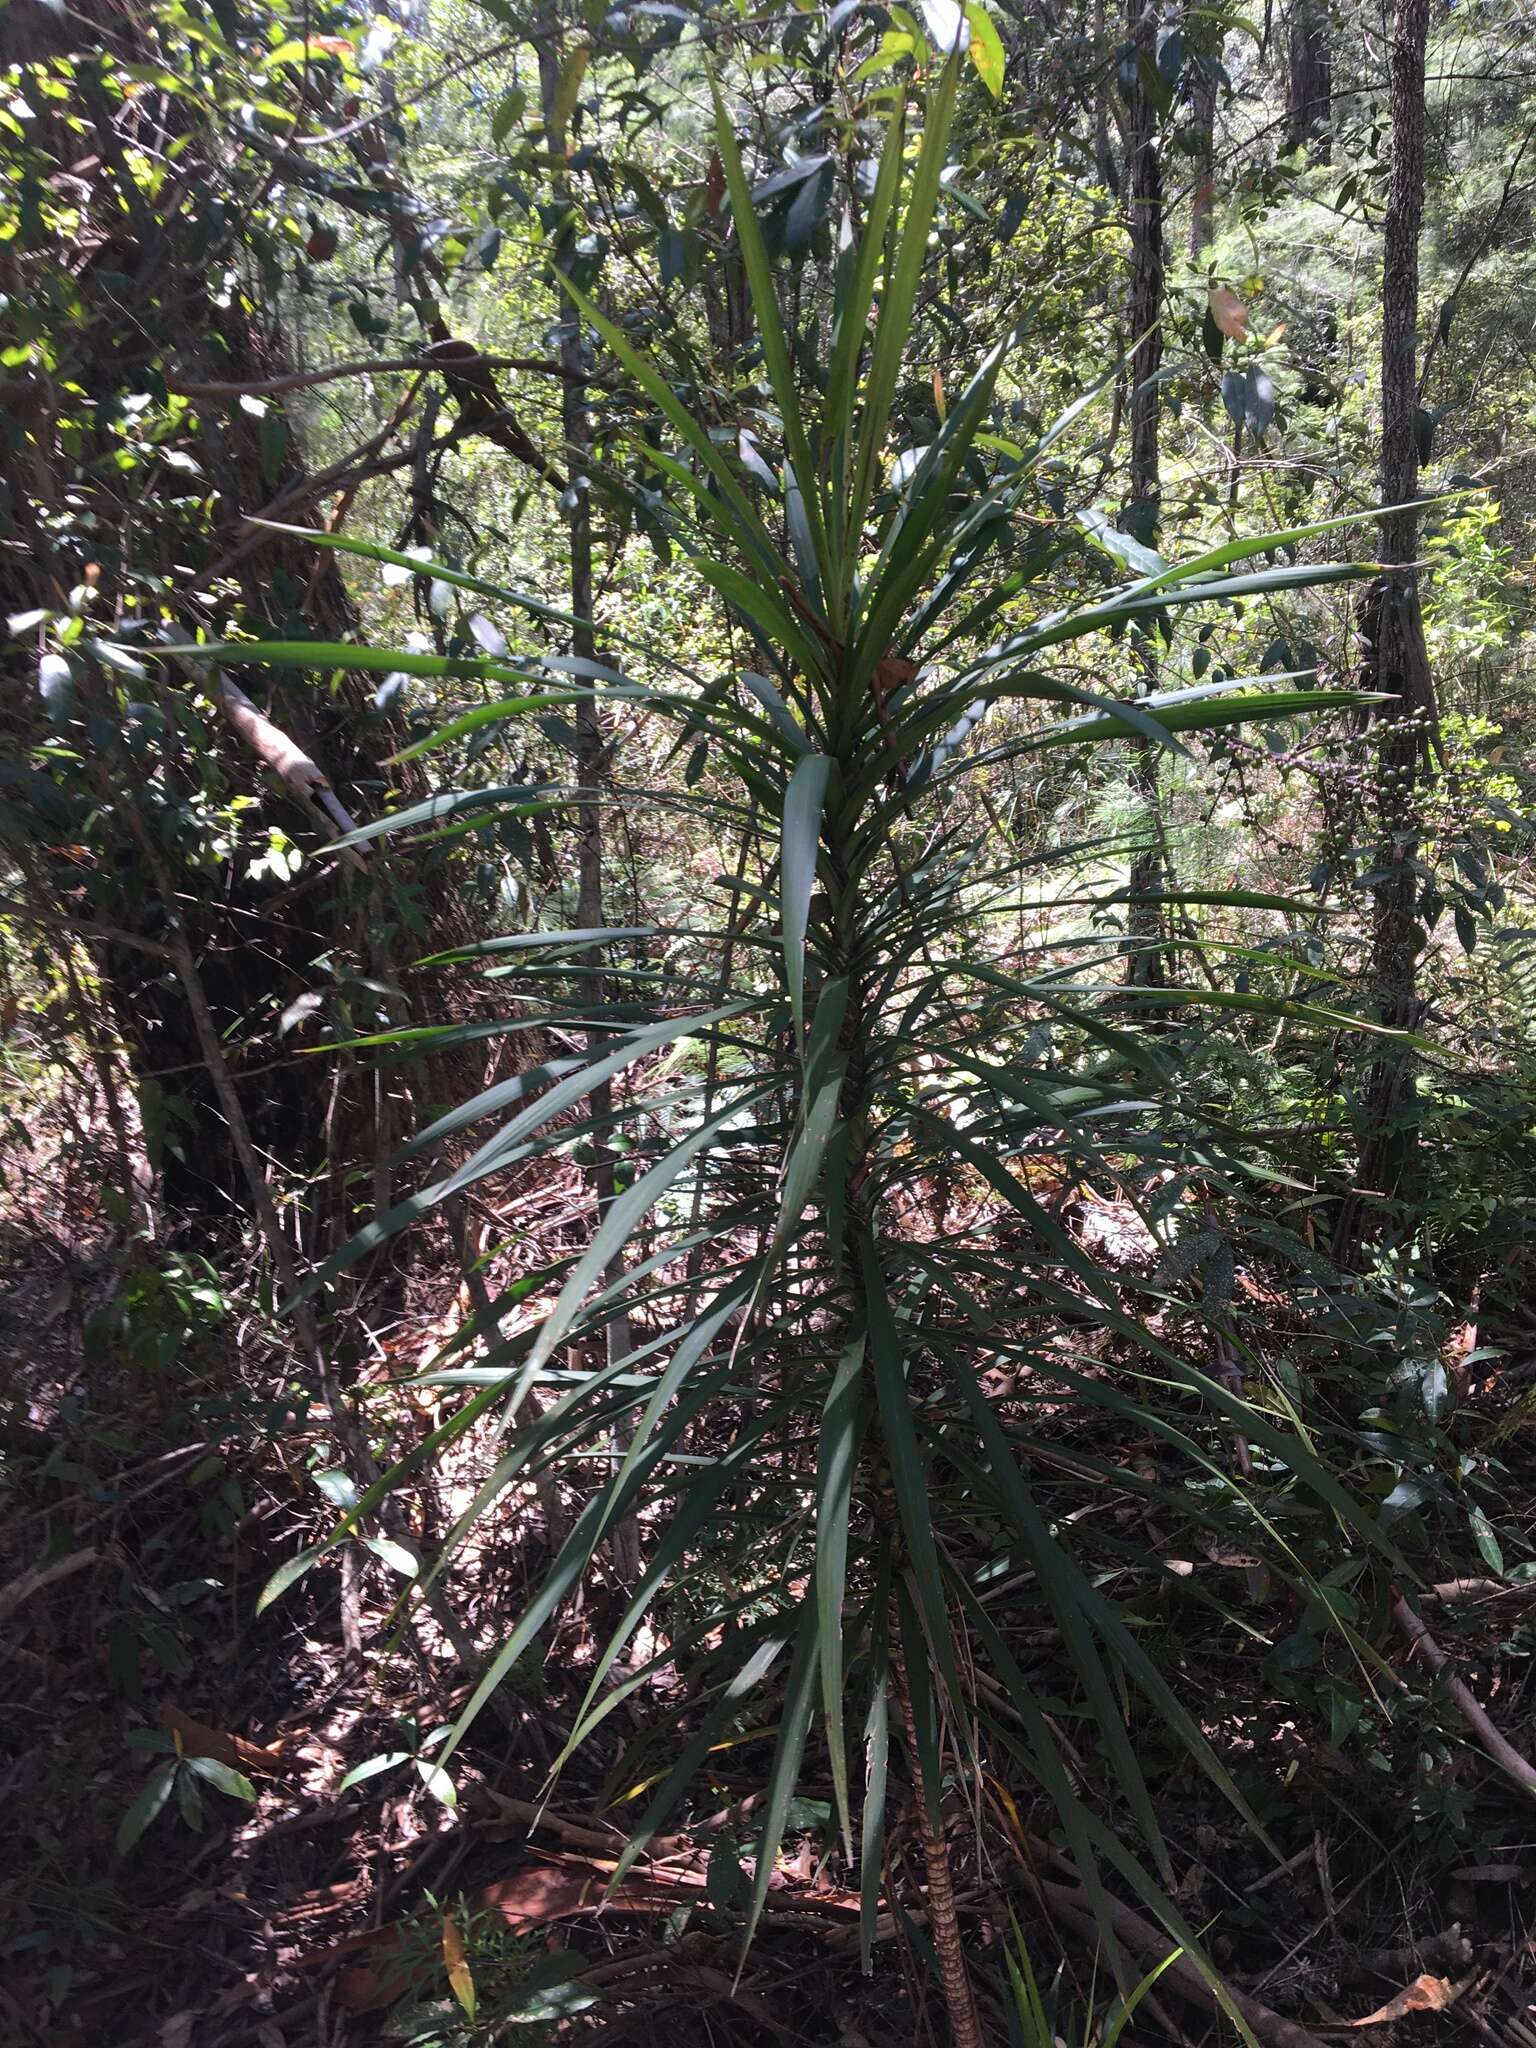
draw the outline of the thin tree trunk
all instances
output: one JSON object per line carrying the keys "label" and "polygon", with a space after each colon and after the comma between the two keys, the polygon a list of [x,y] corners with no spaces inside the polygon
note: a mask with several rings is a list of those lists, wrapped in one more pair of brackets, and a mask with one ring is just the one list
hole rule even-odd
{"label": "thin tree trunk", "polygon": [[[1113,195],[1118,195],[1119,179],[1110,140],[1109,95],[1102,73],[1094,89],[1093,110],[1094,154],[1100,177],[1106,189]],[[1094,0],[1093,38],[1095,50],[1105,52],[1105,0]]]}
{"label": "thin tree trunk", "polygon": [[[847,1134],[847,1165],[842,1237],[837,1253],[847,1310],[845,1340],[865,1343],[865,1375],[871,1371],[867,1338],[872,1319],[863,1245],[876,1238],[871,1193],[873,1150],[871,1123],[872,1084],[868,1064],[871,1025],[865,983],[855,963],[869,957],[865,910],[847,885],[848,851],[841,829],[834,827],[825,839],[832,877],[827,923],[834,936],[829,971],[849,973],[849,987],[838,1045],[846,1061],[838,1113]],[[924,1864],[932,1936],[949,2023],[952,2048],[983,2048],[984,2036],[959,1926],[948,1845],[941,1814],[929,1806],[912,1703],[912,1675],[907,1666],[898,1602],[893,1597],[889,1615],[890,1643],[888,1685],[906,1758]],[[878,1416],[878,1399],[872,1385],[868,1393],[876,1416],[863,1449],[857,1490],[878,1519],[886,1515],[889,1489],[888,1452]],[[895,1535],[893,1584],[905,1567],[902,1539]]]}
{"label": "thin tree trunk", "polygon": [[[1164,202],[1156,107],[1140,77],[1128,96],[1124,142],[1124,183],[1130,242],[1128,321],[1131,340],[1129,417],[1130,433],[1129,491],[1121,521],[1127,530],[1146,545],[1154,544],[1160,507],[1160,396],[1158,378],[1162,357],[1161,311],[1164,273]],[[1163,868],[1155,822],[1158,799],[1157,752],[1148,742],[1133,742],[1133,780],[1144,819],[1145,848],[1136,855],[1129,878],[1126,979],[1132,987],[1161,987],[1166,981],[1165,957],[1160,945],[1161,915],[1153,894],[1161,885]],[[1129,0],[1130,37],[1144,56],[1155,59],[1157,16],[1139,0]],[[1156,628],[1149,627],[1139,646],[1144,692],[1157,687]]]}
{"label": "thin tree trunk", "polygon": [[[1379,738],[1374,780],[1379,843],[1374,867],[1384,875],[1376,888],[1372,917],[1372,973],[1380,1022],[1407,1031],[1421,1018],[1416,967],[1423,940],[1413,866],[1420,829],[1420,784],[1427,767],[1435,710],[1417,574],[1418,515],[1400,510],[1380,523],[1379,553],[1385,572],[1371,588],[1364,608],[1365,686],[1388,694],[1372,718]],[[1419,247],[1425,188],[1425,61],[1429,0],[1395,0],[1389,65],[1391,156],[1384,230],[1381,495],[1384,505],[1407,505],[1417,494],[1419,466],[1416,420]],[[1337,1251],[1347,1259],[1355,1255],[1367,1221],[1412,1192],[1417,1175],[1417,1146],[1409,1115],[1414,1087],[1412,1058],[1403,1046],[1389,1045],[1376,1057],[1364,1092],[1358,1184],[1341,1213]]]}
{"label": "thin tree trunk", "polygon": [[[568,517],[571,610],[578,622],[572,634],[572,652],[588,662],[598,658],[592,620],[594,593],[590,468],[592,432],[583,374],[580,310],[563,291],[558,355],[562,370],[562,429],[570,484],[565,499]],[[599,929],[603,923],[603,842],[601,797],[608,770],[606,740],[595,694],[588,690],[575,705],[577,805],[578,929]],[[564,215],[555,243],[554,266],[564,275],[574,259],[576,235],[573,194],[565,164],[569,151],[558,104],[564,42],[557,23],[547,16],[537,33],[542,111],[553,170],[551,189]],[[615,1568],[627,1588],[639,1578],[638,1532],[631,1522],[615,1526],[609,1541]],[[615,1156],[599,1132],[594,1148],[593,1183],[599,1226],[615,1195]],[[614,1364],[632,1349],[627,1311],[611,1311],[606,1327],[607,1363]],[[595,1010],[605,996],[601,950],[584,955],[583,1002]],[[612,1110],[612,1090],[606,1081],[591,1091],[591,1112],[599,1126]],[[623,1261],[617,1257],[603,1276],[610,1288],[623,1282]]]}
{"label": "thin tree trunk", "polygon": [[922,1845],[927,1891],[929,1924],[949,2021],[952,2048],[983,2048],[985,2038],[961,1935],[949,1850],[942,1814],[929,1806],[904,1654],[900,1617],[894,1600],[890,1617],[891,1678],[911,1779],[917,1834]]}
{"label": "thin tree trunk", "polygon": [[1189,254],[1192,261],[1198,262],[1212,241],[1214,229],[1214,140],[1217,79],[1201,55],[1193,63],[1190,74],[1191,137],[1196,166],[1195,181],[1192,194],[1189,233]]}

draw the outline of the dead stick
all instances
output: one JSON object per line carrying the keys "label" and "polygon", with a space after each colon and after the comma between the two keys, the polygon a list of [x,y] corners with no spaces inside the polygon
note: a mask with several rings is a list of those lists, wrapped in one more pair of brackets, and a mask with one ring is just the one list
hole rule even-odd
{"label": "dead stick", "polygon": [[88,1547],[72,1553],[48,1565],[24,1572],[0,1590],[0,1619],[7,1618],[36,1593],[91,1566],[99,1560],[100,1552],[94,1547]]}
{"label": "dead stick", "polygon": [[[354,832],[358,826],[338,800],[324,774],[309,754],[260,710],[227,675],[219,675],[211,695],[228,721],[251,749],[285,785],[294,801],[317,819],[332,836]],[[360,870],[367,864],[355,848],[342,847],[342,858]]]}
{"label": "dead stick", "polygon": [[1426,1596],[1441,1604],[1450,1604],[1464,1600],[1491,1600],[1497,1598],[1536,1599],[1536,1580],[1513,1584],[1489,1578],[1476,1577],[1455,1579],[1425,1588]]}
{"label": "dead stick", "polygon": [[1461,1715],[1487,1754],[1528,1792],[1536,1796],[1536,1769],[1499,1731],[1465,1683],[1451,1670],[1449,1658],[1433,1638],[1423,1620],[1410,1608],[1401,1593],[1393,1593],[1391,1614],[1411,1653],[1420,1655],[1434,1676],[1440,1677]]}
{"label": "dead stick", "polygon": [[[1228,1984],[1224,1994],[1264,2048],[1325,2048],[1318,2036]],[[1111,1897],[1106,1903],[1115,1936],[1149,1969],[1159,1965],[1175,1946],[1166,1933]],[[1087,1891],[1040,1878],[1038,1887],[1047,1905],[1079,1933],[1100,1937],[1102,1931]],[[1180,1954],[1163,1971],[1158,1981],[1189,2002],[1218,2017],[1223,2009],[1218,1993],[1192,1961]]]}

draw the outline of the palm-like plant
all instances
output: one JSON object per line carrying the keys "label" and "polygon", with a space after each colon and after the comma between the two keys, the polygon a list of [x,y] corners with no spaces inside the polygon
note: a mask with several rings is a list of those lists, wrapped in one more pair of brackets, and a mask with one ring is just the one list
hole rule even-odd
{"label": "palm-like plant", "polygon": [[[866,1944],[874,1932],[892,1747],[904,1758],[927,1864],[933,1936],[957,2042],[981,2039],[956,1923],[939,1801],[946,1775],[1007,1767],[1049,1794],[1092,1898],[1112,1869],[1196,1956],[1199,1944],[1120,1835],[1129,1820],[1164,1879],[1169,1862],[1129,1725],[1132,1689],[1239,1809],[1243,1802],[1210,1742],[1041,1500],[1037,1443],[982,1387],[985,1368],[1007,1363],[1054,1400],[1091,1404],[1156,1432],[1259,1532],[1275,1498],[1305,1488],[1368,1546],[1380,1540],[1302,1435],[1155,1341],[1014,1169],[1042,1132],[1083,1159],[1123,1157],[1167,1090],[1165,1055],[1101,1004],[1080,944],[1008,966],[964,935],[1020,901],[1028,861],[973,826],[956,794],[978,765],[1024,750],[1080,748],[1306,714],[1351,701],[1343,692],[1227,685],[1130,700],[1092,695],[1047,667],[1053,648],[1094,633],[1160,629],[1181,610],[1359,573],[1295,563],[1295,548],[1324,526],[1232,543],[981,643],[1049,553],[983,582],[1046,453],[1080,408],[975,488],[982,431],[1015,335],[983,361],[928,445],[892,469],[888,448],[962,72],[958,50],[931,58],[926,98],[899,86],[874,143],[874,184],[860,229],[843,233],[829,355],[809,372],[810,337],[786,332],[735,136],[717,101],[719,149],[781,437],[773,499],[725,453],[643,349],[570,286],[592,329],[676,437],[649,457],[674,485],[693,564],[757,646],[753,673],[703,680],[650,650],[667,688],[573,656],[471,660],[305,644],[262,647],[261,661],[482,678],[500,693],[437,739],[555,708],[583,692],[645,703],[709,753],[719,813],[744,819],[759,881],[732,899],[733,931],[690,932],[688,944],[740,965],[710,999],[563,1009],[587,1049],[486,1090],[419,1134],[418,1154],[488,1126],[471,1153],[369,1227],[315,1279],[317,1284],[438,1203],[576,1136],[613,1137],[589,1111],[594,1088],[623,1079],[637,1163],[536,1328],[434,1378],[470,1391],[410,1466],[494,1413],[499,1455],[428,1577],[512,1485],[590,1458],[608,1466],[527,1610],[486,1670],[439,1756],[442,1765],[616,1527],[638,1516],[647,1535],[642,1575],[597,1662],[561,1762],[646,1685],[653,1667],[621,1662],[647,1616],[667,1612],[665,1660],[691,1658],[694,1734],[657,1780],[630,1838],[635,1857],[716,1745],[751,1722],[766,1686],[780,1699],[748,1927],[761,1911],[808,1740],[823,1744],[846,1856],[860,1867]],[[1091,1804],[1005,1628],[995,1589],[1024,1577],[1059,1634],[1108,1768],[1111,1800]],[[1032,1266],[978,1234],[915,1233],[901,1218],[959,1173],[1039,1252]],[[1057,1311],[1116,1333],[1163,1400],[1036,1341],[1031,1324]],[[1246,1490],[1207,1448],[1213,1417],[1264,1449],[1270,1478]],[[1011,698],[1055,708],[982,753],[971,738],[987,708]],[[529,600],[448,566],[332,539],[513,608]],[[460,791],[368,830],[475,812],[528,792]],[[651,1334],[603,1365],[576,1344],[622,1314]],[[541,934],[552,963],[611,935]],[[1160,999],[1254,1007],[1257,997],[1208,989]],[[344,1519],[338,1541],[401,1479],[399,1466]],[[1081,1053],[1064,1062],[1042,1050],[1042,1017]]]}

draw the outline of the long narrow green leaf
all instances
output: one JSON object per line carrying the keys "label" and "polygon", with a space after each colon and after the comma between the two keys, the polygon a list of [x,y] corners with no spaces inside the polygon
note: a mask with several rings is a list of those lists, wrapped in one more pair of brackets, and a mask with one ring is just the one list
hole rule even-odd
{"label": "long narrow green leaf", "polygon": [[256,641],[180,643],[154,652],[180,660],[285,669],[314,670],[395,671],[432,678],[450,678],[533,685],[536,693],[510,701],[510,710],[549,708],[576,701],[581,693],[540,687],[544,679],[506,660],[489,657],[443,656],[402,649],[381,649],[348,642]]}
{"label": "long narrow green leaf", "polygon": [[635,1060],[746,1012],[750,1005],[738,1002],[701,1013],[666,1020],[627,1031],[612,1050],[594,1055],[569,1078],[560,1078],[552,1063],[493,1085],[440,1117],[409,1141],[399,1156],[406,1159],[436,1145],[459,1130],[523,1099],[530,1092],[529,1081],[549,1080],[555,1084],[530,1107],[501,1131],[456,1171],[454,1193],[478,1176],[478,1169],[493,1153],[509,1150],[531,1132],[588,1095],[601,1082],[613,1078]]}
{"label": "long narrow green leaf", "polygon": [[868,1323],[868,1342],[884,1446],[889,1460],[905,1552],[913,1574],[919,1612],[950,1703],[963,1725],[963,1701],[932,1523],[927,1472],[914,1422],[903,1346],[872,1236],[865,1230],[859,1237],[860,1276]]}
{"label": "long narrow green leaf", "polygon": [[795,1629],[780,1617],[758,1623],[753,1650],[724,1688],[694,1736],[688,1741],[638,1822],[633,1826],[618,1858],[612,1884],[616,1885],[644,1852],[653,1831],[671,1811],[704,1762],[723,1730],[744,1710],[745,1703],[760,1689],[764,1677],[792,1640],[803,1641],[805,1630],[803,1622]]}
{"label": "long narrow green leaf", "polygon": [[303,539],[307,544],[397,567],[518,608],[542,620],[571,627],[590,627],[594,622],[577,617],[517,589],[481,578],[428,556],[417,555],[338,532],[306,528],[248,516],[243,523]]}
{"label": "long narrow green leaf", "polygon": [[594,1496],[583,1510],[546,1577],[517,1624],[487,1668],[459,1714],[436,1757],[440,1766],[446,1765],[489,1700],[538,1633],[580,1579],[589,1564],[598,1539],[596,1532],[611,1506],[606,1489]]}
{"label": "long narrow green leaf", "polygon": [[[455,1194],[508,1165],[521,1140],[563,1108],[589,1094],[605,1074],[615,1073],[647,1050],[717,1021],[709,1012],[704,1017],[678,1020],[632,1038],[618,1051],[559,1082],[510,1125],[481,1147],[468,1161],[438,1181],[420,1189],[368,1223],[315,1270],[283,1307],[292,1308]],[[524,1077],[518,1075],[443,1117],[412,1143],[412,1151],[491,1111],[485,1105],[486,1095],[510,1102],[523,1090]],[[728,1005],[725,1014],[739,1014],[743,1005]]]}
{"label": "long narrow green leaf", "polygon": [[855,467],[848,495],[846,557],[850,562],[859,551],[858,537],[878,480],[898,378],[909,338],[918,285],[926,261],[928,239],[936,209],[963,59],[958,47],[948,57],[924,119],[920,149],[909,202],[893,237],[889,239],[885,282],[860,417]]}
{"label": "long narrow green leaf", "polygon": [[739,482],[704,428],[678,398],[670,384],[651,367],[618,328],[602,314],[585,293],[566,276],[561,283],[583,315],[603,337],[622,364],[661,411],[719,486],[737,539],[745,554],[757,561],[775,583],[790,576],[790,570]]}
{"label": "long narrow green leaf", "polygon": [[891,1569],[889,1536],[882,1531],[876,1555],[870,1657],[870,1696],[865,1725],[866,1777],[860,1840],[860,1964],[866,1977],[872,1973],[875,1930],[884,1866],[885,1816],[888,1778],[890,1681],[888,1645]]}
{"label": "long narrow green leaf", "polygon": [[905,491],[900,509],[887,528],[876,564],[865,583],[862,620],[850,686],[861,690],[919,589],[931,580],[936,555],[951,552],[956,535],[942,535],[933,554],[923,554],[923,544],[942,518],[961,465],[969,452],[1005,361],[1018,340],[1020,321],[990,351],[951,408],[937,435],[923,454]]}
{"label": "long narrow green leaf", "polygon": [[1400,504],[1341,515],[1299,526],[1221,543],[1197,556],[1156,573],[1135,588],[1155,591],[1192,578],[1205,578],[1237,561],[1286,548],[1294,548],[1309,539],[1362,524],[1376,522],[1400,513],[1422,511],[1467,493],[1453,492]]}
{"label": "long narrow green leaf", "polygon": [[523,817],[546,814],[555,807],[555,800],[541,791],[514,784],[447,791],[401,810],[367,822],[329,844],[334,850],[367,842],[378,837],[442,823],[472,813],[494,810],[502,817]]}
{"label": "long narrow green leaf", "polygon": [[[743,1435],[712,1468],[700,1474],[683,1491],[676,1515],[659,1527],[640,1582],[594,1665],[581,1705],[573,1718],[570,1733],[551,1771],[552,1778],[612,1708],[614,1688],[607,1682],[618,1658],[662,1589],[680,1569],[693,1545],[719,1510],[719,1503],[728,1490],[738,1484],[760,1454],[767,1425],[761,1418],[757,1427]],[[630,1468],[639,1460],[631,1455]]]}
{"label": "long narrow green leaf", "polygon": [[865,1344],[858,1336],[844,1348],[824,1404],[818,1449],[816,1551],[816,1586],[822,1690],[835,1804],[846,1853],[852,1861],[851,1813],[846,1748],[844,1693],[844,1606],[852,1494],[870,1409],[863,1387]]}
{"label": "long narrow green leaf", "polygon": [[882,139],[880,159],[874,189],[845,278],[840,275],[827,384],[824,416],[833,451],[831,468],[832,518],[837,534],[837,583],[846,598],[847,570],[858,551],[848,531],[848,470],[856,413],[855,399],[860,358],[865,346],[876,281],[902,174],[907,89],[901,84]]}
{"label": "long narrow green leaf", "polygon": [[1037,1575],[1061,1634],[1112,1768],[1118,1789],[1126,1801],[1166,1883],[1172,1881],[1172,1867],[1155,1809],[1103,1661],[1093,1639],[1088,1617],[1094,1606],[1088,1580],[1046,1524],[1015,1462],[1013,1453],[971,1374],[955,1359],[959,1390],[967,1403],[987,1453],[989,1473]]}
{"label": "long narrow green leaf", "polygon": [[807,1602],[802,1610],[784,1696],[779,1734],[764,1794],[755,1876],[743,1934],[743,1954],[751,1942],[763,1910],[773,1878],[814,1708],[817,1684],[820,1640],[815,1605]]}
{"label": "long narrow green leaf", "polygon": [[731,566],[702,555],[695,557],[693,566],[761,635],[765,645],[786,651],[811,681],[824,675],[827,666],[824,650],[798,623],[776,591],[759,578],[751,578]]}
{"label": "long narrow green leaf", "polygon": [[644,1411],[634,1429],[631,1441],[616,1475],[617,1486],[625,1482],[649,1444],[653,1431],[676,1397],[688,1376],[704,1357],[712,1343],[745,1308],[753,1293],[756,1276],[750,1273],[724,1290],[707,1311],[700,1312],[677,1346],[664,1371],[657,1378]]}
{"label": "long narrow green leaf", "polygon": [[780,906],[787,984],[798,1041],[804,1037],[805,960],[809,909],[815,882],[823,809],[832,762],[824,754],[807,754],[796,764],[783,802]]}
{"label": "long narrow green leaf", "polygon": [[804,729],[800,726],[769,679],[755,672],[742,670],[741,681],[755,699],[763,705],[790,759],[796,761],[811,750],[811,744]]}
{"label": "long narrow green leaf", "polygon": [[516,1413],[539,1368],[564,1339],[590,1286],[624,1247],[639,1221],[650,1212],[698,1153],[713,1142],[738,1117],[742,1104],[769,1094],[772,1083],[759,1083],[733,1098],[729,1104],[677,1145],[611,1201],[596,1232],[578,1259],[509,1393],[506,1412],[509,1418]]}
{"label": "long narrow green leaf", "polygon": [[727,183],[732,215],[769,378],[784,425],[786,459],[809,523],[813,558],[802,578],[808,595],[814,594],[817,580],[830,583],[831,571],[816,473],[805,431],[791,355],[783,329],[773,274],[756,216],[733,129],[711,69],[709,84],[714,106],[716,142]]}

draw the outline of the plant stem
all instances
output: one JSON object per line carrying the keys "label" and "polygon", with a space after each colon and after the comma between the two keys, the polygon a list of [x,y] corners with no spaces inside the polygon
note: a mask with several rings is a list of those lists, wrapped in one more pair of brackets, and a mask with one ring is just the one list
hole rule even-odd
{"label": "plant stem", "polygon": [[890,1620],[890,1664],[892,1688],[898,1707],[914,1798],[918,1834],[923,1848],[930,1928],[949,2019],[953,2048],[983,2048],[984,2034],[966,1960],[954,1892],[948,1845],[941,1814],[930,1809],[920,1761],[919,1746],[902,1644],[899,1615],[893,1610]]}

